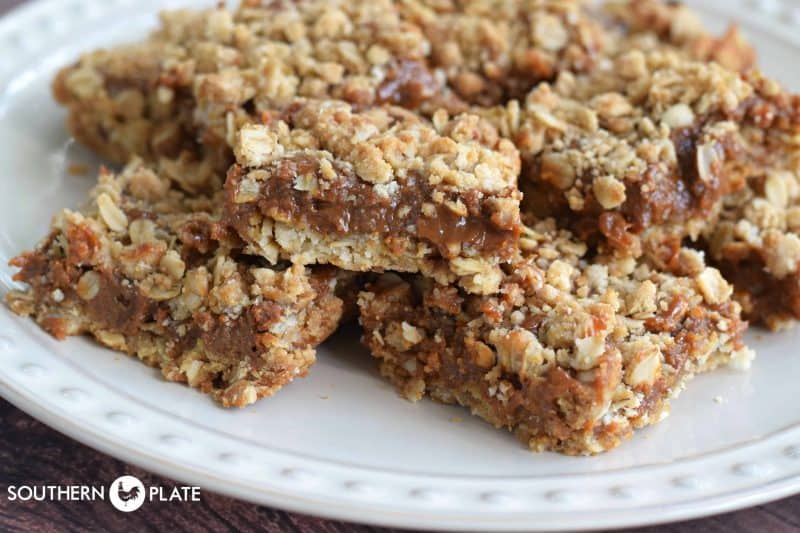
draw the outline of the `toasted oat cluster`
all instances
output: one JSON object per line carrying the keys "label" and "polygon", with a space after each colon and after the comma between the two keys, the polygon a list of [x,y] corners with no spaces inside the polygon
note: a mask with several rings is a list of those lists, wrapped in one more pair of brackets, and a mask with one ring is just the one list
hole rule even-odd
{"label": "toasted oat cluster", "polygon": [[724,195],[742,186],[743,178],[739,172],[723,172],[727,160],[735,159],[740,149],[739,124],[756,90],[736,73],[717,65],[685,60],[679,53],[661,50],[646,53],[636,50],[619,54],[590,74],[575,76],[564,72],[554,84],[541,84],[521,103],[513,101],[503,107],[482,110],[506,137],[513,138],[523,157],[519,187],[525,193],[525,211],[534,217],[555,216],[587,243],[637,257],[644,253],[663,264],[669,262],[684,238],[696,239],[706,227],[715,223]]}
{"label": "toasted oat cluster", "polygon": [[538,82],[552,79],[561,71],[583,72],[593,68],[602,50],[609,45],[600,27],[588,12],[584,0],[549,1],[535,0],[407,0],[399,2],[401,15],[420,27],[430,44],[429,63],[435,72],[443,74],[449,88],[465,102],[480,105],[497,105],[510,99],[522,97]]}
{"label": "toasted oat cluster", "polygon": [[249,245],[246,250],[274,262],[284,257],[295,263],[330,263],[344,269],[361,271],[380,270],[420,272],[444,283],[456,281],[469,291],[484,294],[497,291],[501,265],[515,254],[520,227],[518,190],[519,156],[511,141],[500,138],[494,127],[473,115],[460,115],[450,120],[442,110],[430,122],[397,107],[383,107],[357,112],[348,103],[331,100],[300,101],[288,109],[281,120],[265,125],[248,125],[240,131],[235,148],[237,163],[227,175],[225,217]]}
{"label": "toasted oat cluster", "polygon": [[246,0],[234,11],[219,7],[202,10],[178,10],[161,13],[161,26],[145,41],[108,50],[100,50],[83,55],[77,63],[61,71],[54,82],[55,97],[70,109],[68,128],[80,140],[114,162],[123,162],[134,153],[149,160],[188,158],[205,160],[225,171],[237,127],[283,107],[298,97],[336,97],[361,105],[388,102],[414,107],[441,94],[437,78],[428,70],[424,58],[430,46],[418,28],[401,19],[394,1],[386,0],[363,2],[317,0],[298,2],[264,2]]}
{"label": "toasted oat cluster", "polygon": [[135,160],[118,175],[102,172],[88,206],[80,212],[65,210],[55,216],[49,235],[33,250],[13,259],[11,264],[21,269],[14,279],[28,284],[28,290],[10,292],[6,299],[14,312],[31,316],[55,338],[88,333],[104,346],[133,355],[162,371],[165,378],[195,387],[227,406],[243,406],[270,395],[305,372],[315,360],[314,347],[335,330],[343,311],[343,301],[336,296],[337,283],[347,280],[331,268],[314,270],[297,265],[280,268],[267,266],[233,248],[215,213],[218,202],[209,197],[189,197],[171,188],[169,182]]}
{"label": "toasted oat cluster", "polygon": [[800,317],[800,208],[798,183],[793,173],[784,169],[767,169],[753,176],[748,187],[726,199],[720,221],[707,232],[707,236],[710,256],[719,263],[721,269],[737,288],[737,297],[742,304],[746,316],[774,330],[782,329]]}
{"label": "toasted oat cluster", "polygon": [[608,50],[624,51],[633,49],[648,50],[659,48],[667,48],[684,53],[690,58],[706,61],[713,61],[729,69],[736,71],[745,71],[756,65],[755,51],[742,36],[736,26],[732,26],[720,37],[715,36],[709,32],[692,9],[684,4],[677,2],[667,2],[660,0],[612,0],[603,5],[603,10],[611,19],[613,24],[622,26],[616,30],[618,34],[606,41]]}
{"label": "toasted oat cluster", "polygon": [[236,6],[162,12],[158,28],[140,42],[87,53],[55,76],[53,94],[68,110],[67,127],[75,137],[111,162],[128,165],[117,175],[103,171],[85,210],[56,215],[50,234],[36,249],[12,260],[26,288],[6,296],[13,311],[30,316],[57,338],[84,333],[161,369],[167,378],[197,387],[226,405],[241,406],[271,394],[310,367],[316,346],[357,310],[365,343],[402,396],[462,404],[492,424],[512,431],[531,449],[590,455],[615,447],[636,429],[659,421],[690,377],[724,364],[745,369],[754,355],[741,341],[748,320],[777,329],[800,319],[800,99],[757,71],[754,51],[734,26],[720,37],[712,35],[686,5],[660,0],[374,0],[243,0]]}
{"label": "toasted oat cluster", "polygon": [[426,393],[443,402],[462,404],[493,425],[511,430],[533,450],[554,450],[570,454],[593,454],[615,447],[635,429],[658,421],[667,414],[668,399],[678,394],[691,376],[726,362],[747,366],[753,354],[740,341],[744,323],[739,319],[739,305],[731,300],[732,289],[716,269],[705,266],[700,253],[684,249],[680,253],[684,275],[665,274],[633,259],[594,258],[590,263],[583,258],[588,247],[546,220],[525,231],[521,246],[522,256],[508,271],[496,296],[478,296],[419,277],[405,278],[388,273],[362,291],[359,301],[364,342],[380,361],[381,372],[409,399],[416,400]]}
{"label": "toasted oat cluster", "polygon": [[751,110],[752,119],[741,131],[742,149],[731,172],[738,172],[745,180],[741,189],[724,197],[718,222],[706,229],[704,235],[710,256],[736,287],[736,294],[743,307],[745,316],[774,330],[788,326],[800,317],[800,183],[798,176],[800,149],[797,139],[800,132],[800,98],[785,92],[769,80],[758,78],[754,80],[764,97]]}
{"label": "toasted oat cluster", "polygon": [[800,100],[755,69],[755,52],[733,26],[719,39],[708,33],[691,10],[684,5],[663,3],[657,0],[636,0],[629,3],[612,3],[605,8],[616,20],[624,24],[627,37],[615,41],[618,50],[633,48],[671,53],[704,60],[713,60],[728,69],[742,72],[742,77],[752,88],[753,94],[742,102],[734,118],[737,123],[734,150],[728,153],[721,169],[731,187],[721,198],[718,219],[702,228],[700,245],[709,250],[709,258],[736,287],[735,296],[742,305],[744,317],[775,330],[792,325],[800,316],[800,281],[796,274],[798,267],[797,223],[793,223],[798,184],[797,172],[798,150],[795,136],[800,130]]}
{"label": "toasted oat cluster", "polygon": [[[298,97],[339,99],[363,107],[388,104],[414,109],[429,116],[441,107],[453,113],[464,110],[469,101],[501,103],[508,94],[522,94],[543,79],[551,79],[561,69],[587,70],[601,46],[599,30],[577,0],[547,2],[471,1],[467,2],[386,0],[364,2],[348,0],[310,0],[281,2],[244,0],[237,9],[180,10],[161,13],[161,26],[144,42],[88,53],[60,72],[54,83],[54,94],[69,110],[68,128],[77,138],[110,160],[123,164],[132,154],[153,162],[165,159],[182,169],[181,174],[202,172],[207,180],[195,179],[204,185],[217,183],[209,167],[225,172],[236,133],[242,125],[283,109]],[[509,87],[496,91],[501,82]]]}

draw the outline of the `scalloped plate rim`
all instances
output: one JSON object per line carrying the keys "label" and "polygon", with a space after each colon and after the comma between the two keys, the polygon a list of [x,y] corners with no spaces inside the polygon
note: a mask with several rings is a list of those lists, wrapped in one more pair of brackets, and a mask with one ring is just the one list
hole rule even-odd
{"label": "scalloped plate rim", "polygon": [[[346,500],[334,496],[335,506],[331,506],[331,497],[316,496],[302,490],[287,491],[286,486],[271,488],[263,484],[258,486],[220,477],[218,470],[198,468],[191,464],[168,460],[129,445],[124,438],[100,427],[92,427],[79,416],[66,416],[53,409],[52,402],[38,396],[16,382],[9,368],[0,370],[0,394],[16,406],[62,432],[97,449],[151,471],[188,483],[197,483],[214,491],[258,503],[277,506],[289,510],[379,525],[407,527],[478,529],[488,528],[509,530],[539,528],[551,530],[615,527],[662,523],[733,510],[770,501],[800,491],[800,469],[790,475],[763,483],[685,502],[672,503],[659,508],[654,519],[653,505],[639,506],[635,505],[598,514],[597,510],[572,512],[563,506],[549,515],[538,509],[483,510],[446,514],[436,511],[435,507],[411,508],[401,511],[382,507],[373,500]],[[792,33],[790,25],[776,25],[776,13],[742,11],[751,7],[752,2],[725,2],[721,0],[710,0],[705,4],[731,15],[747,16],[748,22],[785,40],[800,46],[800,34]],[[6,38],[24,24],[64,10],[64,3],[54,0],[36,0],[13,10],[0,19],[0,39]],[[761,450],[771,445],[771,440],[778,441],[800,436],[800,431],[795,425],[754,442],[742,444],[735,449],[712,452],[716,460],[727,453],[733,458],[742,452]],[[0,87],[5,91],[26,60],[36,54],[34,46],[25,50],[0,73]],[[115,6],[130,4],[134,0],[112,0],[98,9],[107,12]],[[779,15],[790,15],[793,8],[787,3],[778,2]],[[100,0],[72,0],[68,6],[101,4]],[[0,317],[0,324],[8,322],[8,311],[4,308]],[[482,480],[474,477],[461,481],[474,483]],[[408,474],[382,472],[387,476]],[[571,515],[571,520],[564,523],[564,517]],[[593,477],[602,477],[604,473],[596,473]]]}

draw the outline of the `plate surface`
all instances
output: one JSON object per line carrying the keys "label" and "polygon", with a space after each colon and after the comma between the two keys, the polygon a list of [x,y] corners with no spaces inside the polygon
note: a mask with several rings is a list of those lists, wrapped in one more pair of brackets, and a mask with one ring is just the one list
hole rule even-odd
{"label": "plate surface", "polygon": [[[379,377],[369,355],[357,344],[357,331],[343,331],[319,350],[319,361],[308,378],[296,381],[273,398],[241,411],[224,410],[190,389],[163,381],[157,372],[132,359],[103,350],[84,338],[58,343],[0,305],[0,393],[22,409],[68,435],[123,460],[176,479],[247,500],[301,512],[362,522],[408,527],[509,530],[599,528],[671,521],[749,506],[800,491],[800,402],[796,401],[800,371],[800,329],[775,335],[752,330],[747,339],[759,354],[751,373],[723,371],[697,378],[673,405],[672,415],[660,425],[640,432],[616,451],[595,458],[572,458],[551,454],[531,454],[510,435],[493,429],[461,409],[424,401],[415,405],[401,400]],[[83,50],[138,37],[155,24],[158,8],[198,2],[143,0],[39,0],[0,20],[0,195],[0,292],[5,293],[12,285],[8,259],[44,236],[50,216],[63,206],[78,206],[93,178],[70,176],[66,168],[75,161],[97,167],[97,160],[70,140],[63,126],[64,113],[49,96],[49,82],[56,68],[71,61]],[[715,31],[735,20],[757,46],[763,68],[794,89],[800,89],[800,71],[793,66],[800,49],[800,9],[775,1],[760,3],[718,0],[694,3]]]}

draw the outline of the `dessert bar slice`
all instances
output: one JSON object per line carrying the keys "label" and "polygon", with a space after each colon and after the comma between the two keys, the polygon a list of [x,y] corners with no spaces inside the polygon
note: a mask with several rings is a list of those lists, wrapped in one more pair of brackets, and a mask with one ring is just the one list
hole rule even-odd
{"label": "dessert bar slice", "polygon": [[500,138],[493,126],[469,114],[450,119],[443,110],[436,114],[431,122],[391,105],[357,112],[345,102],[309,100],[290,106],[279,121],[242,128],[236,147],[237,164],[230,170],[226,183],[225,219],[249,245],[246,252],[263,256],[273,262],[283,257],[300,264],[329,263],[350,271],[386,270],[421,272],[443,283],[458,280],[467,291],[484,294],[497,290],[501,265],[515,253],[519,231],[518,153],[510,141]]}
{"label": "dessert bar slice", "polygon": [[162,157],[173,159],[199,143],[203,148],[202,158],[210,159],[223,173],[229,164],[230,148],[238,126],[287,105],[298,96],[325,98],[336,97],[362,105],[387,102],[413,107],[440,94],[439,83],[427,69],[424,58],[430,46],[418,28],[400,19],[395,2],[384,0],[365,2],[319,0],[276,2],[244,0],[237,9],[174,10],[161,13],[161,25],[146,41],[85,54],[76,63],[60,71],[54,82],[55,97],[69,109],[68,127],[77,138],[112,161],[123,163],[133,154],[154,162]]}
{"label": "dessert bar slice", "polygon": [[522,211],[536,217],[553,216],[591,245],[637,257],[645,254],[662,268],[668,266],[684,239],[695,240],[716,221],[724,196],[743,187],[746,178],[739,170],[744,141],[740,129],[747,124],[758,124],[765,96],[743,77],[714,63],[688,61],[683,54],[666,49],[651,52],[629,51],[618,56],[589,75],[575,76],[563,73],[554,85],[543,84],[532,91],[521,105],[514,100],[504,108],[481,112],[497,124],[502,134],[514,140],[522,155],[522,170],[519,186],[525,196]]}
{"label": "dessert bar slice", "polygon": [[719,268],[734,285],[736,299],[742,304],[744,317],[773,329],[785,327],[800,317],[800,207],[798,173],[799,152],[796,138],[800,130],[800,99],[754,69],[755,55],[751,46],[732,27],[720,39],[713,39],[687,6],[648,0],[637,0],[630,3],[606,6],[634,35],[625,43],[636,48],[667,51],[715,61],[732,70],[743,71],[743,79],[753,87],[753,95],[746,99],[737,114],[736,150],[726,160],[724,171],[729,174],[729,181],[740,182],[740,189],[723,197],[718,221],[704,226],[702,244],[708,249],[710,262]]}
{"label": "dessert bar slice", "polygon": [[386,274],[363,291],[359,297],[360,321],[364,328],[363,341],[380,363],[380,370],[408,399],[416,400],[426,394],[441,402],[462,404],[493,425],[511,430],[533,450],[552,450],[570,454],[595,454],[615,447],[635,429],[657,422],[667,414],[669,398],[677,395],[692,376],[727,362],[746,367],[753,355],[740,341],[746,325],[740,318],[738,304],[731,300],[731,288],[716,269],[705,267],[700,253],[684,249],[679,254],[683,275],[664,274],[630,258],[584,257],[586,246],[547,220],[526,231],[521,243],[522,257],[505,273],[498,295],[479,296],[420,277]]}
{"label": "dessert bar slice", "polygon": [[762,324],[773,330],[782,329],[800,318],[800,186],[796,171],[767,168],[753,175],[747,188],[726,199],[719,222],[706,232],[709,255],[736,289],[736,295],[748,320]]}
{"label": "dessert bar slice", "polygon": [[667,48],[684,53],[686,57],[707,62],[715,62],[731,70],[744,72],[756,65],[756,55],[754,49],[742,36],[736,25],[732,25],[719,37],[709,32],[696,12],[690,7],[682,3],[659,0],[613,0],[602,4],[602,12],[611,18],[603,23],[610,35],[606,37],[606,49],[619,51],[634,50],[653,50],[659,48]]}
{"label": "dessert bar slice", "polygon": [[[163,158],[200,166],[200,177],[193,177],[194,185],[205,184],[208,166],[225,172],[236,131],[244,124],[281,111],[297,97],[340,99],[362,107],[391,103],[429,115],[441,107],[453,113],[466,109],[465,99],[503,103],[507,92],[523,94],[539,80],[553,78],[561,68],[588,69],[599,46],[588,15],[578,2],[496,2],[459,2],[447,7],[445,2],[321,0],[274,2],[243,0],[237,9],[176,10],[162,13],[160,28],[142,42],[87,53],[59,73],[53,84],[55,97],[69,109],[68,127],[76,138],[113,162],[125,163],[131,155],[138,155],[153,163]],[[453,31],[462,37],[451,42]],[[185,173],[167,169],[178,176]]]}
{"label": "dessert bar slice", "polygon": [[596,15],[583,0],[550,1],[532,0],[406,0],[399,2],[401,14],[421,28],[431,47],[429,62],[435,72],[443,74],[449,88],[462,99],[474,105],[499,105],[513,98],[521,98],[539,82],[553,79],[561,71],[585,72],[593,69],[607,45],[607,35],[598,22]]}
{"label": "dessert bar slice", "polygon": [[767,95],[753,111],[756,121],[741,128],[742,149],[739,154],[737,171],[745,178],[745,187],[725,198],[718,222],[705,231],[704,236],[710,258],[735,285],[737,299],[741,302],[745,316],[750,320],[764,324],[771,329],[779,329],[800,318],[800,169],[800,145],[797,138],[800,133],[800,96],[787,93],[770,80],[760,78],[752,80]]}
{"label": "dessert bar slice", "polygon": [[335,330],[343,311],[343,301],[335,295],[341,275],[329,268],[311,269],[300,266],[266,266],[258,259],[240,254],[216,220],[213,198],[190,197],[170,188],[170,182],[134,161],[117,176],[103,171],[87,208],[80,212],[65,210],[55,216],[50,233],[35,249],[10,261],[20,270],[14,278],[29,285],[26,290],[10,292],[6,299],[14,312],[33,317],[42,328],[60,340],[69,335],[91,334],[104,346],[139,357],[145,363],[160,368],[165,378],[198,388],[226,406],[244,406],[273,393],[298,376],[303,376],[315,358],[314,347]]}

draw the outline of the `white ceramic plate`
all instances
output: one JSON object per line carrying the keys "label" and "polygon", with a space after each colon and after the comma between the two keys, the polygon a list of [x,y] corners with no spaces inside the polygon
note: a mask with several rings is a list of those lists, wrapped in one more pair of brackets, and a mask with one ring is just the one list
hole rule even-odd
{"label": "white ceramic plate", "polygon": [[[760,355],[751,373],[723,371],[697,378],[673,405],[673,415],[659,426],[642,431],[614,452],[590,459],[528,453],[511,435],[493,429],[462,410],[425,401],[415,405],[400,400],[378,376],[369,355],[358,345],[356,331],[342,332],[320,350],[319,361],[308,378],[293,383],[273,398],[244,410],[223,410],[195,391],[163,381],[157,372],[132,359],[109,352],[82,338],[58,343],[0,305],[0,393],[16,405],[55,428],[98,449],[152,471],[242,499],[316,515],[394,526],[465,529],[570,529],[621,526],[678,520],[749,506],[800,491],[800,403],[797,398],[800,361],[798,330],[777,335],[750,332],[748,340]],[[92,178],[70,176],[66,169],[73,161],[98,165],[89,153],[71,142],[62,124],[64,115],[48,94],[53,71],[89,48],[135,38],[154,25],[157,8],[184,3],[152,0],[39,0],[0,20],[0,271],[3,294],[12,285],[7,260],[44,236],[50,216],[61,206],[78,206]],[[800,50],[800,11],[776,1],[759,4],[722,0],[697,4],[715,30],[736,19],[758,47],[764,69],[800,90],[796,59]]]}

